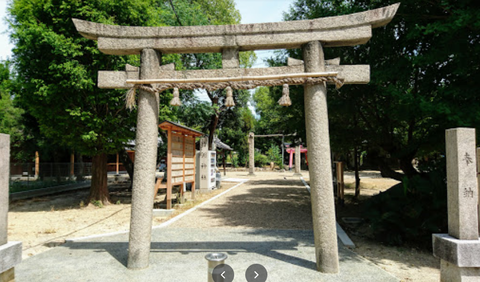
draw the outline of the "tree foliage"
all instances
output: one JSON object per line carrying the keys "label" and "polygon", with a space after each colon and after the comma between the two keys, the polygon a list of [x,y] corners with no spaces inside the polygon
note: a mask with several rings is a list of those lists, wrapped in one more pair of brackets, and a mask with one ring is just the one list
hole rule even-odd
{"label": "tree foliage", "polygon": [[13,93],[14,78],[11,72],[11,63],[8,61],[0,61],[0,133],[9,134],[13,145],[12,151],[16,153],[15,146],[16,148],[23,137],[23,126],[21,122],[21,117],[24,112],[23,110],[15,105]]}
{"label": "tree foliage", "polygon": [[[107,24],[133,26],[232,24],[240,22],[240,15],[232,0],[198,0],[194,1],[178,0],[163,1],[143,0],[124,0],[120,1],[104,0],[89,2],[69,0],[65,1],[47,0],[32,1],[24,0],[14,0],[9,7],[9,23],[12,31],[11,38],[15,45],[13,52],[13,60],[18,77],[18,90],[14,98],[26,112],[25,118],[29,128],[26,132],[31,132],[52,146],[69,148],[84,155],[93,156],[94,166],[101,166],[103,170],[97,170],[92,180],[91,198],[95,200],[108,201],[108,192],[103,178],[106,158],[99,155],[119,152],[129,140],[134,139],[134,132],[136,112],[125,111],[124,103],[124,91],[98,89],[96,85],[98,70],[123,70],[126,64],[139,65],[139,56],[106,56],[97,49],[96,42],[83,38],[76,30],[70,18],[75,18]],[[193,91],[183,91],[182,98],[188,106],[184,109],[175,109],[169,106],[172,95],[169,91],[162,93],[160,100],[160,120],[185,118],[186,123],[193,122],[200,128],[201,120],[193,120],[191,115],[202,117],[209,113],[210,119],[203,122],[203,129],[221,115],[229,115],[222,108],[221,91],[212,95],[213,99],[210,109],[196,100]],[[169,54],[163,56],[162,63],[175,63],[176,70],[195,69],[221,68],[221,54]],[[252,53],[241,54],[241,62],[243,66],[253,65]],[[235,98],[242,106],[245,100],[245,92],[236,93]],[[39,147],[41,142],[34,142],[32,147]],[[216,127],[210,126],[212,136]]]}
{"label": "tree foliage", "polygon": [[[425,246],[431,241],[431,233],[446,231],[446,189],[444,153],[445,149],[445,130],[454,127],[478,127],[480,123],[480,102],[476,90],[480,76],[480,4],[472,0],[421,1],[405,0],[401,4],[396,16],[387,26],[373,30],[373,36],[367,44],[361,46],[325,49],[326,59],[340,57],[342,64],[369,64],[371,69],[371,82],[367,85],[346,85],[337,91],[329,89],[328,102],[332,148],[338,152],[362,146],[368,151],[367,156],[379,168],[384,176],[401,179],[403,183],[371,199],[367,204],[364,215],[368,218],[374,234],[390,243],[400,244],[406,241]],[[398,1],[343,0],[317,1],[297,0],[285,16],[286,20],[308,19],[352,13],[389,5]],[[301,58],[299,50],[292,50],[284,55]],[[414,158],[420,159],[420,165],[415,167],[411,164]],[[393,170],[399,167],[403,174]]]}
{"label": "tree foliage", "polygon": [[252,131],[254,127],[255,119],[251,111],[247,106],[238,107],[225,111],[226,114],[219,126],[220,129],[217,136],[225,143],[234,149],[238,154],[238,159],[239,165],[245,165],[247,161],[248,151],[248,133]]}
{"label": "tree foliage", "polygon": [[[193,1],[177,0],[175,1],[169,1],[164,3],[165,10],[170,11],[169,25],[178,25],[182,26],[191,25],[206,25],[239,24],[241,18],[233,0],[199,0]],[[226,91],[222,90],[205,91],[211,103],[210,119],[202,128],[202,132],[208,132],[209,142],[209,148],[212,148],[213,139],[217,129],[220,128],[226,119],[233,118],[238,118],[240,115],[233,113],[237,110],[228,109],[224,104],[225,100]],[[222,55],[219,53],[203,53],[201,54],[182,54],[177,62],[176,69],[222,69]],[[233,90],[233,97],[237,107],[247,107],[250,96],[249,92],[244,90]],[[240,52],[239,59],[240,66],[245,68],[252,67],[257,57],[253,51],[248,52]],[[204,105],[200,105],[200,111],[193,109],[182,112],[206,113]],[[188,101],[193,99],[191,91],[182,91],[182,96],[188,97]],[[190,103],[191,106],[196,107],[196,103]],[[192,119],[183,115],[187,121]],[[187,124],[192,127],[195,123]],[[240,123],[234,123],[233,127]]]}
{"label": "tree foliage", "polygon": [[[293,104],[289,107],[279,106],[278,101],[282,95],[282,87],[260,87],[256,89],[253,96],[256,112],[259,117],[256,121],[255,126],[255,135],[282,134],[287,135],[296,134],[293,136],[276,137],[264,138],[255,138],[255,147],[264,152],[268,151],[273,145],[282,149],[282,140],[287,143],[296,144],[306,140],[306,134],[304,122],[303,101],[303,88],[296,86],[290,86],[290,97]],[[281,59],[278,57],[270,60],[271,65],[274,60]],[[272,65],[277,65],[277,61]]]}
{"label": "tree foliage", "polygon": [[[11,38],[15,45],[13,52],[13,60],[18,79],[19,88],[15,98],[18,102],[35,120],[41,134],[56,146],[65,146],[83,154],[93,157],[109,153],[116,153],[129,140],[134,139],[134,132],[130,129],[134,127],[135,114],[125,110],[124,91],[120,91],[100,89],[96,86],[98,70],[108,70],[123,69],[126,63],[134,64],[139,61],[137,56],[106,56],[97,49],[96,42],[83,38],[76,30],[70,18],[78,18],[90,21],[111,24],[145,26],[161,26],[162,13],[155,1],[144,0],[138,1],[129,0],[119,1],[102,0],[94,2],[42,0],[33,2],[26,0],[14,0],[9,7],[9,23],[12,31]],[[96,200],[108,201],[108,191],[104,180],[94,176],[92,180],[91,197]],[[102,162],[94,162],[95,169],[101,169],[97,175],[106,178],[106,158],[93,158]]]}
{"label": "tree foliage", "polygon": [[[371,82],[367,85],[346,85],[337,91],[330,89],[328,98],[332,149],[339,151],[367,145],[370,160],[381,169],[383,175],[401,180],[405,176],[411,177],[420,173],[412,164],[412,160],[417,157],[432,156],[444,151],[444,130],[453,127],[462,126],[475,127],[480,124],[480,102],[476,90],[479,79],[480,53],[480,5],[472,0],[419,1],[408,0],[402,1],[396,16],[387,26],[373,30],[373,36],[367,44],[353,47],[325,48],[325,59],[340,57],[342,64],[369,64],[371,68]],[[393,0],[387,1],[354,0],[344,1],[336,0],[324,1],[297,0],[285,16],[285,20],[299,20],[346,14],[382,7],[397,2]],[[300,98],[293,102],[293,106],[287,109],[276,108],[277,112],[285,111],[284,115],[291,114],[290,122],[298,126],[304,122],[303,103]],[[301,58],[300,50],[290,50],[270,60],[271,66],[284,62],[287,56]],[[304,92],[291,87],[291,97],[302,96]],[[403,174],[393,170],[397,165],[403,170]],[[274,91],[274,97],[279,96],[278,90]]]}

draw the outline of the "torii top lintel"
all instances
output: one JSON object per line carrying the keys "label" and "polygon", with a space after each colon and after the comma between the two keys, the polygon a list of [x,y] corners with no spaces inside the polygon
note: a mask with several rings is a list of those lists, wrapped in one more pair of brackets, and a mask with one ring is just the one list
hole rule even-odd
{"label": "torii top lintel", "polygon": [[321,18],[310,20],[252,24],[196,26],[168,27],[148,27],[107,25],[76,19],[72,19],[80,34],[89,39],[97,40],[99,50],[106,54],[117,55],[139,54],[141,50],[149,48],[158,50],[165,54],[170,53],[200,53],[219,52],[227,48],[235,48],[239,51],[298,48],[309,41],[320,41],[326,47],[352,46],[366,43],[372,36],[371,29],[383,26],[389,23],[395,14],[400,4],[399,3],[385,7],[347,15]]}

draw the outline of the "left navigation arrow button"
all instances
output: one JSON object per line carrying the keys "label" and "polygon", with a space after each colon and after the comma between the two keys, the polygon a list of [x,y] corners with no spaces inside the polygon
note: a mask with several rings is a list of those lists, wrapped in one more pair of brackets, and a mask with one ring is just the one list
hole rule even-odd
{"label": "left navigation arrow button", "polygon": [[232,282],[234,278],[234,272],[232,268],[229,265],[225,264],[220,264],[214,268],[212,274],[212,278],[214,282]]}

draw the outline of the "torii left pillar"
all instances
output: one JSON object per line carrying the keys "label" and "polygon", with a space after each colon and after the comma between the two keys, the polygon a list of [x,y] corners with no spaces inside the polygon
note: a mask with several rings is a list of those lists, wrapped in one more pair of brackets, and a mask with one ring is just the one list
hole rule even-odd
{"label": "torii left pillar", "polygon": [[[139,89],[136,137],[135,143],[136,147],[135,167],[132,194],[131,222],[130,226],[128,260],[127,267],[130,269],[143,269],[149,267],[149,261],[153,212],[152,204],[154,200],[155,174],[158,140],[158,127],[159,97],[158,93],[153,94]],[[161,53],[152,49],[144,49],[141,53],[141,58],[140,79],[148,79],[157,78],[159,74],[161,58]]]}

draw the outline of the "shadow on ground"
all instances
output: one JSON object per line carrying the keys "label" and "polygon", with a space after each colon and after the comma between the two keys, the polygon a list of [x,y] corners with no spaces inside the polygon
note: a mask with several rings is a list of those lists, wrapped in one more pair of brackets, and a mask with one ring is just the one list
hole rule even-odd
{"label": "shadow on ground", "polygon": [[235,274],[241,281],[246,269],[255,262],[265,266],[269,273],[268,281],[363,281],[373,282],[399,281],[369,262],[342,247],[339,247],[341,272],[337,275],[327,275],[317,272],[316,268],[312,232],[304,230],[243,230],[221,229],[211,230],[205,229],[163,228],[153,230],[150,258],[150,266],[144,270],[131,271],[126,268],[128,256],[128,234],[97,238],[90,241],[71,242],[24,261],[18,268],[18,281],[38,282],[43,281],[140,281],[144,282],[155,281],[205,281],[207,277],[207,262],[203,256],[212,252],[228,253],[227,263],[235,269]]}
{"label": "shadow on ground", "polygon": [[[187,255],[195,253],[216,252],[222,252],[226,253],[230,256],[234,256],[243,253],[254,253],[290,264],[310,269],[315,269],[315,262],[298,257],[290,254],[287,254],[283,251],[297,251],[300,243],[305,241],[304,239],[297,241],[293,239],[288,241],[233,241],[213,242],[209,241],[191,242],[173,242],[169,241],[159,242],[152,242],[151,247],[151,254],[156,253],[166,255],[170,253],[174,253],[183,255]],[[62,246],[75,250],[94,250],[94,252],[107,252],[126,268],[128,256],[128,242],[71,242]],[[292,237],[292,233],[290,235],[286,237]],[[309,241],[314,241],[311,237]],[[256,232],[257,235],[261,234]]]}
{"label": "shadow on ground", "polygon": [[[10,204],[10,211],[15,212],[28,212],[45,211],[45,212],[54,210],[56,211],[76,209],[80,209],[84,206],[88,205],[87,201],[89,194],[89,188],[77,191],[69,191],[63,192],[53,195],[37,197],[32,199],[20,200],[12,201]],[[123,204],[131,204],[131,191],[129,188],[129,184],[112,184],[114,185],[109,185],[110,201],[113,204],[119,201]]]}
{"label": "shadow on ground", "polygon": [[[313,232],[304,230],[273,230],[265,229],[263,230],[255,230],[235,231],[233,236],[220,237],[218,241],[173,241],[169,240],[159,241],[152,240],[151,247],[151,251],[152,255],[159,254],[163,257],[169,254],[186,255],[198,253],[213,252],[222,252],[226,253],[230,256],[235,256],[239,254],[254,253],[285,263],[301,267],[312,270],[316,269],[313,252],[310,259],[306,259],[300,255],[299,249],[310,248],[314,248],[313,239]],[[84,242],[80,241],[68,243],[62,246],[71,250],[90,250],[96,253],[107,252],[120,263],[126,267],[128,256],[128,242]],[[353,252],[347,250],[339,244],[340,262],[351,261],[362,262],[361,258],[356,256]],[[173,229],[173,232],[180,231],[179,234],[186,231],[191,231],[190,236],[204,237],[206,231],[182,229]],[[250,239],[239,241],[230,241],[225,238],[230,238],[234,239],[240,236]],[[170,238],[172,230],[168,230],[164,236]],[[157,230],[158,233],[164,233],[164,230]]]}
{"label": "shadow on ground", "polygon": [[[238,227],[260,229],[273,229],[288,230],[295,229],[312,230],[312,224],[310,195],[299,180],[281,180],[254,180],[248,182],[248,188],[244,193],[229,195],[225,202],[200,208],[198,211],[202,213],[201,220],[207,220],[210,218],[217,220],[222,227]],[[243,186],[236,189],[245,189]]]}

